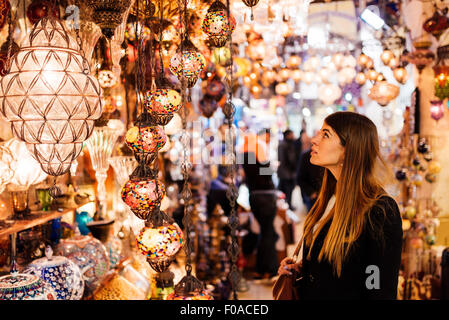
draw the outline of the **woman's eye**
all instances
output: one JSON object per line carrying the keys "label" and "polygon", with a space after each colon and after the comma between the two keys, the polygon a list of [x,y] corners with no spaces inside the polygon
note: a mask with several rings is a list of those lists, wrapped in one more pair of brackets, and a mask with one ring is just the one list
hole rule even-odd
{"label": "woman's eye", "polygon": [[324,137],[328,138],[329,137],[327,133],[324,133]]}

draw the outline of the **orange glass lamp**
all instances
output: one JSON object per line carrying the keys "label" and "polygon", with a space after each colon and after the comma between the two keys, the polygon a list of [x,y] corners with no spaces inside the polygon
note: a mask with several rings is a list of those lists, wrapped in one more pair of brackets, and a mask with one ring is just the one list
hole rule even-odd
{"label": "orange glass lamp", "polygon": [[181,229],[174,221],[174,220],[161,211],[152,214],[145,223],[145,227],[141,230],[137,237],[137,246],[140,252],[146,257],[147,261],[154,270],[158,272],[162,272],[166,271],[176,255],[180,250],[184,242],[184,235]]}
{"label": "orange glass lamp", "polygon": [[387,105],[394,99],[398,96],[400,91],[398,87],[384,80],[382,81],[376,82],[369,92],[369,98],[376,101],[379,105],[383,106],[383,107]]}
{"label": "orange glass lamp", "polygon": [[438,65],[434,67],[435,77],[435,96],[442,100],[449,97],[449,66],[439,65]]}

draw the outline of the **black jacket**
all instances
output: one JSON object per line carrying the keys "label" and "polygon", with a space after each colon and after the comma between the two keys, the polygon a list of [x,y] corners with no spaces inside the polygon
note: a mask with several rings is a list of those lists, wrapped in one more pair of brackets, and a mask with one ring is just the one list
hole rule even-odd
{"label": "black jacket", "polygon": [[296,151],[294,141],[285,140],[279,143],[278,150],[279,166],[277,172],[279,179],[295,180],[296,176],[297,166]]}
{"label": "black jacket", "polygon": [[[368,213],[371,217],[371,224],[366,217],[362,234],[351,247],[349,255],[343,265],[340,279],[333,272],[333,267],[326,261],[318,262],[318,256],[331,223],[331,220],[324,226],[317,238],[311,253],[311,260],[305,260],[309,249],[306,245],[303,251],[303,259],[302,280],[298,282],[301,299],[329,299],[333,300],[344,299],[375,299],[388,300],[397,298],[397,290],[399,270],[401,262],[402,238],[402,222],[399,209],[394,199],[384,195]],[[371,270],[368,274],[366,268],[372,264],[378,267],[380,278],[380,289],[368,289],[366,285],[367,278],[374,274]],[[385,217],[380,208],[385,208]]]}
{"label": "black jacket", "polygon": [[302,154],[297,172],[297,183],[301,190],[301,193],[303,193],[309,197],[315,192],[319,193],[321,186],[323,176],[324,172],[324,168],[310,163],[310,157],[311,149]]}
{"label": "black jacket", "polygon": [[273,172],[271,168],[269,162],[263,163],[259,162],[256,158],[255,153],[251,152],[246,152],[242,154],[243,160],[242,166],[245,174],[245,181],[248,188],[249,192],[260,190],[273,190],[275,189],[272,177]]}

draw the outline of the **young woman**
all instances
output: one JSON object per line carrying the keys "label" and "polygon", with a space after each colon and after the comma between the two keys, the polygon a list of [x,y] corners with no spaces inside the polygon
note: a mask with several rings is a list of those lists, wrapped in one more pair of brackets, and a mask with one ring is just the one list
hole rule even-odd
{"label": "young woman", "polygon": [[387,195],[376,170],[379,164],[385,165],[380,156],[377,129],[373,122],[363,115],[351,112],[337,112],[327,117],[319,133],[312,141],[311,163],[325,168],[321,189],[316,202],[305,219],[303,235],[304,236],[302,260],[298,262],[288,258],[283,260],[278,270],[278,274],[289,274],[293,268],[302,274],[297,281],[301,299],[396,299],[398,278],[401,259],[402,239],[402,222],[398,207],[394,199]]}

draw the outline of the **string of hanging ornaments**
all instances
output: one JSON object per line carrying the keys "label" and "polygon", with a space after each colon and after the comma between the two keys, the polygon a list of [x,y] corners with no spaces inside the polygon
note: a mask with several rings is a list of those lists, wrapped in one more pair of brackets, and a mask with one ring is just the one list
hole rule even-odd
{"label": "string of hanging ornaments", "polygon": [[[0,109],[5,118],[10,121],[13,134],[19,139],[25,142],[35,158],[40,164],[44,172],[55,177],[68,172],[72,163],[78,156],[81,151],[83,142],[92,134],[95,119],[99,119],[102,111],[101,102],[101,90],[98,80],[90,74],[90,66],[85,58],[78,31],[76,40],[67,32],[62,21],[54,15],[50,14],[34,24],[28,36],[17,52],[11,56],[9,49],[7,61],[9,71],[0,81]],[[58,193],[58,189],[54,185],[51,192],[53,196]]]}
{"label": "string of hanging ornaments", "polygon": [[[227,78],[225,82],[227,93],[227,100],[223,108],[223,112],[225,116],[228,126],[225,138],[225,147],[226,153],[225,157],[231,182],[228,187],[226,194],[230,204],[231,209],[228,221],[230,228],[231,241],[228,247],[228,253],[231,259],[231,265],[228,278],[232,286],[233,296],[234,300],[238,300],[237,291],[241,279],[241,275],[237,266],[237,262],[240,252],[238,241],[238,232],[239,220],[236,208],[236,202],[238,194],[238,190],[235,181],[237,169],[236,161],[235,138],[233,123],[233,119],[235,112],[235,107],[232,102],[233,65],[232,42],[232,36],[229,32],[229,48],[231,53],[229,66],[227,66]],[[229,26],[232,22],[232,17],[230,13],[230,1],[226,0],[226,9],[227,23]]]}
{"label": "string of hanging ornaments", "polygon": [[176,284],[175,289],[172,293],[167,296],[167,300],[213,300],[213,298],[205,289],[203,283],[192,274],[192,259],[193,243],[191,238],[192,228],[192,216],[193,208],[192,193],[189,183],[189,175],[192,168],[192,164],[189,160],[190,137],[187,126],[187,113],[186,100],[191,100],[187,97],[187,89],[193,86],[198,78],[198,76],[204,66],[197,65],[200,69],[196,69],[197,75],[192,78],[192,64],[190,59],[192,52],[197,58],[196,50],[188,39],[188,35],[187,8],[188,0],[179,0],[178,3],[180,24],[183,28],[183,36],[178,51],[177,56],[182,57],[179,61],[180,72],[176,72],[181,83],[181,92],[183,108],[181,115],[183,132],[182,130],[183,158],[181,167],[184,183],[181,196],[184,207],[184,216],[182,220],[184,227],[185,240],[184,249],[186,256],[186,275]]}
{"label": "string of hanging ornaments", "polygon": [[151,87],[146,96],[145,105],[149,115],[157,125],[165,126],[173,117],[175,112],[177,112],[181,106],[182,101],[181,96],[173,87],[164,74],[164,68],[163,64],[161,42],[162,42],[163,10],[163,1],[160,1],[160,6],[159,10],[160,16],[160,20],[158,29],[159,33],[159,48],[158,48],[160,71],[158,74],[156,79],[152,79]]}
{"label": "string of hanging ornaments", "polygon": [[[140,33],[136,34],[137,43],[136,78],[136,92],[137,102],[140,114],[136,121],[136,126],[129,129],[126,135],[126,142],[133,151],[138,165],[131,175],[129,181],[125,183],[121,191],[121,195],[123,200],[137,217],[145,221],[145,226],[139,233],[137,237],[137,246],[151,267],[160,274],[166,271],[181,248],[184,241],[184,234],[175,221],[160,209],[162,200],[165,195],[165,187],[158,179],[158,152],[164,145],[166,141],[164,130],[157,126],[159,122],[147,107],[149,99],[154,99],[151,95],[144,102],[143,93],[146,88],[144,50],[142,27]],[[149,64],[153,67],[153,54],[149,54]],[[162,20],[162,0],[160,4],[161,22]],[[153,83],[153,75],[151,75],[150,83]],[[139,0],[135,3],[139,9]],[[136,23],[140,23],[138,18]]]}

